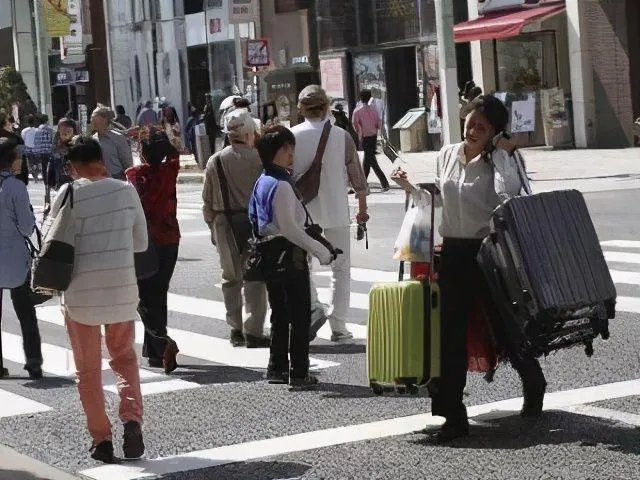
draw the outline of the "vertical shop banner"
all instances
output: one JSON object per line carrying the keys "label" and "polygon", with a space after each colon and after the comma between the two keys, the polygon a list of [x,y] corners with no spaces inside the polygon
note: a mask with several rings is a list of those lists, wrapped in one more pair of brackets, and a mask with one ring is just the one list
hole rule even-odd
{"label": "vertical shop banner", "polygon": [[343,60],[341,56],[337,58],[326,58],[320,60],[321,80],[321,84],[323,88],[330,97],[336,99],[342,99],[345,97],[344,84]]}
{"label": "vertical shop banner", "polygon": [[231,23],[244,23],[256,21],[260,18],[260,6],[258,0],[229,0],[229,8],[230,6],[229,17]]}
{"label": "vertical shop banner", "polygon": [[69,0],[41,0],[46,29],[48,36],[53,37],[64,37],[70,35],[71,31],[71,19],[68,10]]}
{"label": "vertical shop banner", "polygon": [[70,22],[70,31],[69,35],[63,37],[63,47],[61,50],[61,55],[62,59],[70,55],[83,55],[84,51],[83,44],[83,34],[82,13],[82,9],[80,0],[68,0],[68,14]]}

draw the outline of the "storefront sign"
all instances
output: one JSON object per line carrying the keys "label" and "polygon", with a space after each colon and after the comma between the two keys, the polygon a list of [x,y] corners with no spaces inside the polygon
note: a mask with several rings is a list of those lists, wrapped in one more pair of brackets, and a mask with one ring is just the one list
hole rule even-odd
{"label": "storefront sign", "polygon": [[231,23],[244,23],[254,21],[260,19],[260,8],[258,0],[229,0],[230,11],[229,15]]}
{"label": "storefront sign", "polygon": [[71,30],[71,20],[68,12],[69,0],[41,0],[46,29],[48,36],[53,37],[63,37],[69,35]]}
{"label": "storefront sign", "polygon": [[247,40],[247,66],[252,67],[268,66],[270,62],[268,43],[267,39],[261,39],[257,40]]}
{"label": "storefront sign", "polygon": [[511,133],[516,134],[518,133],[531,132],[535,131],[535,104],[536,106],[535,94],[530,94],[527,100],[513,102],[511,108],[512,112],[511,129]]}
{"label": "storefront sign", "polygon": [[344,98],[345,94],[344,89],[344,81],[343,62],[341,57],[337,58],[326,58],[320,60],[321,80],[321,85],[328,95],[333,98]]}

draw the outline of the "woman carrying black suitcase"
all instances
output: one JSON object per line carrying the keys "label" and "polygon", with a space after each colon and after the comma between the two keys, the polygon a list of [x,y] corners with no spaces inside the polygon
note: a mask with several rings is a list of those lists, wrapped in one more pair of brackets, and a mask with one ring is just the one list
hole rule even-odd
{"label": "woman carrying black suitcase", "polygon": [[[463,397],[467,374],[466,332],[474,297],[479,296],[491,305],[491,293],[476,260],[482,240],[490,232],[489,224],[493,210],[505,199],[519,194],[523,186],[514,155],[515,146],[504,134],[508,121],[508,111],[500,100],[492,96],[480,96],[466,106],[465,139],[462,143],[445,146],[438,157],[437,183],[441,191],[443,214],[440,232],[444,238],[439,276],[441,293],[442,343],[441,375],[437,390],[432,393],[432,413],[447,419],[442,428],[431,438],[438,444],[469,435],[469,425]],[[501,345],[523,382],[524,405],[521,412],[522,417],[537,417],[541,416],[546,382],[538,361],[534,357],[524,358],[510,354],[508,345]],[[496,332],[499,342],[500,332]]]}

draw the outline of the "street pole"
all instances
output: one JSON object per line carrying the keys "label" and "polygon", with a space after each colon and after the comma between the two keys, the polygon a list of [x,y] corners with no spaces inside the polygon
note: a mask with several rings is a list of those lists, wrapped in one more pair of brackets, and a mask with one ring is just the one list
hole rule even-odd
{"label": "street pole", "polygon": [[461,137],[459,116],[458,111],[459,105],[457,91],[457,67],[455,46],[453,30],[454,26],[453,3],[449,0],[435,0],[436,23],[439,63],[439,71],[442,109],[443,113],[442,124],[442,141],[444,145],[459,142]]}
{"label": "street pole", "polygon": [[105,0],[103,3],[104,13],[106,46],[109,81],[110,94],[110,98],[111,108],[115,110],[115,87],[113,63],[112,54],[110,29],[109,24],[110,8],[109,10],[110,0]]}
{"label": "street pole", "polygon": [[34,3],[34,18],[36,33],[37,64],[38,66],[38,80],[40,111],[48,115],[50,121],[53,121],[53,117],[50,92],[50,78],[49,67],[48,48],[44,38],[44,32],[42,26],[41,1],[37,0]]}
{"label": "street pole", "polygon": [[205,25],[205,37],[207,45],[207,64],[209,83],[209,93],[213,93],[214,82],[214,78],[212,66],[212,47],[209,38],[209,26],[207,14],[208,14],[208,9],[207,0],[203,0],[203,4]]}

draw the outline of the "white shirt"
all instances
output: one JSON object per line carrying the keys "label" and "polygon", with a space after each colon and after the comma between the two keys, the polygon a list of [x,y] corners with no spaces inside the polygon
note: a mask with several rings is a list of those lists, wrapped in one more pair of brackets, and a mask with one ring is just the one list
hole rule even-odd
{"label": "white shirt", "polygon": [[[75,250],[74,268],[71,284],[62,296],[62,307],[72,320],[87,325],[101,325],[138,320],[138,288],[134,265],[134,252],[146,251],[148,241],[146,220],[138,194],[133,186],[121,181],[108,178],[93,182],[83,178],[74,182]],[[51,215],[56,216],[68,185],[64,185],[52,205]]]}
{"label": "white shirt", "polygon": [[494,167],[480,155],[467,164],[462,143],[445,146],[438,155],[438,166],[436,182],[441,191],[443,211],[440,233],[443,237],[464,238],[483,238],[489,233],[492,214],[495,208],[503,201],[510,197],[518,195],[523,189],[515,158],[502,149],[494,150],[491,156]]}
{"label": "white shirt", "polygon": [[[348,227],[350,223],[350,214],[347,194],[349,183],[345,158],[346,144],[348,133],[342,129],[333,127],[330,132],[322,162],[321,178],[317,198],[306,205],[314,221],[324,228],[331,228]],[[315,121],[307,120],[291,129],[295,136],[296,140],[293,177],[297,181],[311,166],[315,156],[324,126],[324,121]]]}
{"label": "white shirt", "polygon": [[305,233],[305,226],[306,214],[302,205],[296,196],[290,184],[284,181],[279,181],[272,203],[273,213],[273,221],[267,225],[261,235],[281,235],[291,242],[314,256],[320,260],[321,264],[328,265],[332,259],[332,255],[326,247]]}
{"label": "white shirt", "polygon": [[34,148],[35,146],[35,135],[37,131],[37,127],[27,127],[23,129],[21,133],[26,147],[30,148]]}

